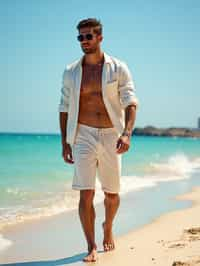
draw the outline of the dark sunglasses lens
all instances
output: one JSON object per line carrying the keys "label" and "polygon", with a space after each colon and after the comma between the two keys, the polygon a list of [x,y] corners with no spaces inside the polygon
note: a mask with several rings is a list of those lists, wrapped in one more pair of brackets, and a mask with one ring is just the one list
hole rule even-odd
{"label": "dark sunglasses lens", "polygon": [[86,36],[87,40],[92,40],[93,39],[93,35],[91,34],[87,34]]}
{"label": "dark sunglasses lens", "polygon": [[78,35],[77,38],[79,42],[82,42],[84,39],[83,35]]}
{"label": "dark sunglasses lens", "polygon": [[81,42],[86,38],[88,40],[92,40],[93,39],[93,35],[91,34],[86,34],[85,36],[81,34],[77,36],[78,41]]}

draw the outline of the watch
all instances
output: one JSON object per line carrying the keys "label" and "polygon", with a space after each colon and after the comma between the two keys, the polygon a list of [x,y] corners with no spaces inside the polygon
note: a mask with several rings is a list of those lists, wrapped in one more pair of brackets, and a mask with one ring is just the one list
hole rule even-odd
{"label": "watch", "polygon": [[129,132],[124,132],[123,131],[122,136],[126,136],[130,137],[131,135],[131,133]]}

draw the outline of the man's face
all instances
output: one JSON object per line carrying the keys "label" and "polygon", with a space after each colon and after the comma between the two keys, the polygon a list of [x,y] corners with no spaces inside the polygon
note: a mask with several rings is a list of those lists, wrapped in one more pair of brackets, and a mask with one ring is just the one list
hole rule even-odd
{"label": "man's face", "polygon": [[[96,35],[98,34],[94,33],[93,28],[89,28],[88,27],[80,29],[79,34],[79,35],[83,35],[84,38],[80,43],[82,49],[85,54],[90,54],[95,53],[100,46],[100,42],[102,41],[102,35]],[[87,35],[88,33],[90,38],[92,34],[92,38],[93,39],[89,40],[85,37],[89,36]]]}

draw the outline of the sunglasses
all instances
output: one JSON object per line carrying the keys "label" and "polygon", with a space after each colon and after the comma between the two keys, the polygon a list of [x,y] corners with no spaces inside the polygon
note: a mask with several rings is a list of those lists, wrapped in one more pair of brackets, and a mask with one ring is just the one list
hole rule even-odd
{"label": "sunglasses", "polygon": [[88,40],[92,40],[93,39],[93,35],[90,33],[84,35],[82,34],[78,35],[77,38],[79,42],[81,42],[85,39]]}

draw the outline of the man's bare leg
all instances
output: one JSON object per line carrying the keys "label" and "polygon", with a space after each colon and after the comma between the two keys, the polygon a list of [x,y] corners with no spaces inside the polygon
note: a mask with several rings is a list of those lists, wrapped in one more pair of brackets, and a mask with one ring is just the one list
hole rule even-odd
{"label": "man's bare leg", "polygon": [[114,249],[115,247],[112,232],[112,227],[114,218],[118,209],[120,203],[120,199],[119,194],[115,193],[106,193],[105,191],[105,198],[104,202],[105,208],[105,222],[103,223],[104,237],[103,243],[104,251],[109,251]]}
{"label": "man's bare leg", "polygon": [[79,210],[79,214],[81,222],[85,235],[88,246],[88,254],[83,260],[86,262],[93,262],[97,260],[97,247],[95,241],[95,210],[93,205],[93,201],[94,195],[95,194],[94,190],[81,190],[80,193]]}

